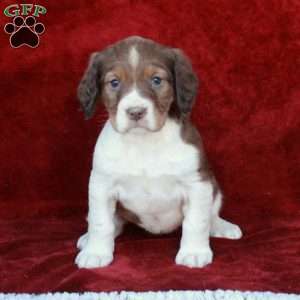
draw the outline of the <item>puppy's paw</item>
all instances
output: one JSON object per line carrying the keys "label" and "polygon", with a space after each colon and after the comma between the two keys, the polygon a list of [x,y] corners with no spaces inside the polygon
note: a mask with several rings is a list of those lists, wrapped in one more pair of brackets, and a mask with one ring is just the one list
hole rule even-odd
{"label": "puppy's paw", "polygon": [[192,268],[201,268],[212,262],[213,254],[210,248],[206,248],[208,249],[196,250],[182,250],[180,249],[176,256],[176,257],[175,261],[177,265],[181,265],[186,266]]}
{"label": "puppy's paw", "polygon": [[231,223],[219,217],[213,222],[210,234],[213,237],[225,238],[232,239],[240,239],[242,236],[242,232],[238,225]]}
{"label": "puppy's paw", "polygon": [[113,255],[108,253],[96,253],[84,250],[81,250],[77,256],[75,260],[75,262],[79,268],[93,268],[104,267],[108,265],[112,262],[113,259]]}
{"label": "puppy's paw", "polygon": [[231,224],[231,226],[224,230],[224,231],[221,235],[221,237],[223,233],[223,236],[229,239],[240,239],[242,236],[242,232],[239,226],[234,224]]}
{"label": "puppy's paw", "polygon": [[83,234],[78,240],[77,243],[77,248],[81,250],[87,245],[88,237],[88,233]]}

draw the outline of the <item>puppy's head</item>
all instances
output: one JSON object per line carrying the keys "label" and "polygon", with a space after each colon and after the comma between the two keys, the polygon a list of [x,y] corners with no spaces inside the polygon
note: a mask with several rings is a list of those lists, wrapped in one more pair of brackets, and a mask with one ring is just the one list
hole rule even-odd
{"label": "puppy's head", "polygon": [[92,54],[88,67],[79,85],[78,94],[81,105],[87,118],[92,116],[99,100],[103,102],[108,112],[112,125],[118,132],[123,133],[137,129],[141,129],[149,131],[157,131],[161,129],[168,117],[177,118],[185,118],[191,110],[196,96],[198,81],[189,61],[180,50],[163,46],[150,40],[138,37],[130,37],[111,46],[102,51]]}

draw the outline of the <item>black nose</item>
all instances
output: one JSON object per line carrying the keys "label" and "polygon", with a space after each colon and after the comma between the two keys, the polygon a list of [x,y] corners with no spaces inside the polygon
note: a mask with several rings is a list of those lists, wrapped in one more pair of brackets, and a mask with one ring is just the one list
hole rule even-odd
{"label": "black nose", "polygon": [[137,121],[143,118],[145,115],[147,111],[147,109],[142,107],[131,107],[133,108],[128,108],[126,111],[127,114],[131,120]]}

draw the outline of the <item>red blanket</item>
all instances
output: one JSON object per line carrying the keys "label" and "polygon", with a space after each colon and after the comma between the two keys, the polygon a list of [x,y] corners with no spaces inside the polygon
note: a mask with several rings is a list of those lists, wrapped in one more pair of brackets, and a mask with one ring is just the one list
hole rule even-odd
{"label": "red blanket", "polygon": [[[1,56],[0,149],[0,292],[95,291],[129,290],[216,289],[265,290],[287,292],[300,292],[300,119],[300,39],[300,1],[223,0],[189,1],[77,1],[38,1],[47,9],[47,13],[36,18],[45,26],[45,32],[39,35],[41,41],[37,48],[21,47],[14,50],[9,43],[9,34],[0,33]],[[106,115],[101,108],[93,120],[85,121],[76,98],[76,88],[85,67],[90,53],[129,35],[141,35],[184,50],[191,59],[202,83],[193,116],[193,120],[202,134],[209,158],[226,197],[223,216],[240,225],[244,232],[244,238],[238,241],[211,239],[215,256],[213,264],[203,269],[192,269],[176,266],[174,260],[179,242],[180,232],[164,236],[154,236],[130,225],[116,243],[115,259],[112,265],[104,269],[78,270],[74,264],[76,239],[86,230],[85,215],[87,211],[87,188],[93,148]],[[1,26],[13,19],[2,14],[0,20]],[[8,6],[12,1],[1,1],[1,10]]]}

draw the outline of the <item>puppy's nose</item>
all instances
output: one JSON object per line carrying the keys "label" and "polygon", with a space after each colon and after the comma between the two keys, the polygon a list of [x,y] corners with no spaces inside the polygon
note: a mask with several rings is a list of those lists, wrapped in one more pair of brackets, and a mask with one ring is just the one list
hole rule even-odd
{"label": "puppy's nose", "polygon": [[143,107],[131,107],[126,110],[127,116],[128,114],[129,119],[136,121],[137,121],[143,118],[145,115],[147,111],[147,109]]}

